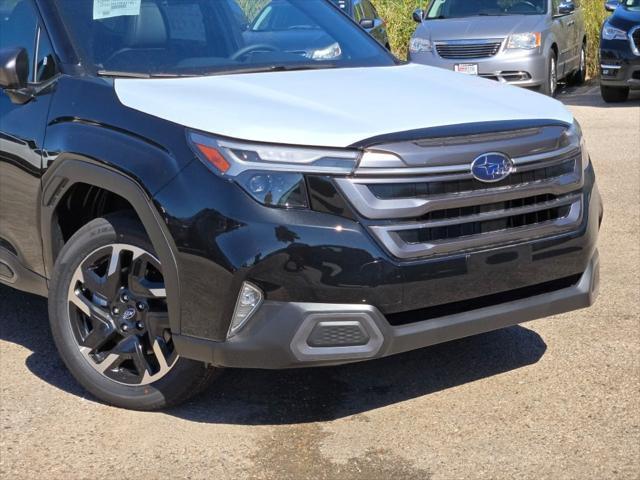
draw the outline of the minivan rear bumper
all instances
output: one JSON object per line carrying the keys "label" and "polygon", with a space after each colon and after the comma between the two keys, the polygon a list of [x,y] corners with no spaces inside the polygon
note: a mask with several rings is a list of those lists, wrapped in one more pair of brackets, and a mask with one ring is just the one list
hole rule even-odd
{"label": "minivan rear bumper", "polygon": [[394,326],[377,308],[369,305],[272,302],[266,302],[241,333],[224,342],[215,342],[186,336],[174,335],[174,342],[180,355],[218,366],[246,368],[277,369],[297,367],[334,365],[384,357],[498,329],[540,318],[588,307],[593,304],[598,294],[599,280],[599,258],[597,250],[586,268],[571,286],[543,294],[449,315]]}

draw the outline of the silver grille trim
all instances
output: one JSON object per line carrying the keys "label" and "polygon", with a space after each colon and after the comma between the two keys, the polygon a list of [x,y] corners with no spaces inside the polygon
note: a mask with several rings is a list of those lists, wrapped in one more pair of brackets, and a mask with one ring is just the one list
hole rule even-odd
{"label": "silver grille trim", "polygon": [[[356,175],[361,176],[386,176],[385,183],[391,183],[387,177],[392,176],[421,175],[429,176],[439,174],[452,174],[466,172],[470,172],[470,164],[460,164],[456,165],[434,166],[391,168],[377,168],[359,167],[356,171]],[[570,145],[561,149],[553,151],[551,159],[549,152],[514,158],[512,160],[515,166],[517,167],[548,159],[550,163],[563,161],[569,156],[578,154],[580,149],[574,145]],[[370,178],[367,178],[364,182],[369,182]],[[416,181],[412,177],[409,181]],[[521,167],[519,171],[524,171]]]}

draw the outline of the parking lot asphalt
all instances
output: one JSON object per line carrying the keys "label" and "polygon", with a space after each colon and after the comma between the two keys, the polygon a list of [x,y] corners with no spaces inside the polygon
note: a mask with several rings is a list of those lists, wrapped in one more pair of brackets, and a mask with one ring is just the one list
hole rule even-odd
{"label": "parking lot asphalt", "polygon": [[4,479],[33,478],[60,479],[110,478],[275,479],[534,479],[639,479],[640,470],[640,94],[625,104],[607,105],[601,101],[597,85],[564,92],[560,97],[582,123],[605,203],[605,217],[600,242],[602,283],[599,301],[592,308],[377,361],[340,367],[277,372],[228,370],[209,391],[184,406],[160,413],[132,412],[106,406],[87,396],[65,369],[51,344],[45,300],[0,286],[0,477]]}

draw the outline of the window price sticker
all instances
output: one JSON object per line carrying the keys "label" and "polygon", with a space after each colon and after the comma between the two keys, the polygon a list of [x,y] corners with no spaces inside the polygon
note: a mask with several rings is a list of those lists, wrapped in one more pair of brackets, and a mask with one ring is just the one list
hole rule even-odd
{"label": "window price sticker", "polygon": [[96,20],[121,16],[137,16],[140,14],[141,0],[94,0],[93,5],[93,19]]}

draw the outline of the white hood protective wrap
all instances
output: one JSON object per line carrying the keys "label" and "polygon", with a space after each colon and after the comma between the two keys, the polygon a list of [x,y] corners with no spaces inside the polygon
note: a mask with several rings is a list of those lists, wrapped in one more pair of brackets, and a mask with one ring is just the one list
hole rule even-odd
{"label": "white hood protective wrap", "polygon": [[119,100],[127,107],[194,129],[221,136],[257,142],[344,148],[369,138],[399,132],[472,123],[540,119],[572,123],[573,117],[561,103],[537,93],[487,80],[426,66],[409,64],[395,67],[313,70],[168,79],[116,79],[115,88]]}

